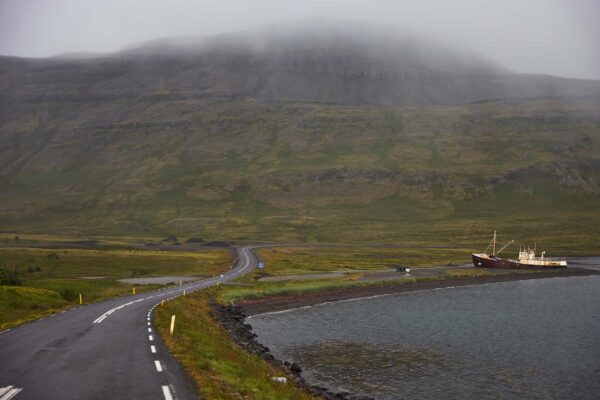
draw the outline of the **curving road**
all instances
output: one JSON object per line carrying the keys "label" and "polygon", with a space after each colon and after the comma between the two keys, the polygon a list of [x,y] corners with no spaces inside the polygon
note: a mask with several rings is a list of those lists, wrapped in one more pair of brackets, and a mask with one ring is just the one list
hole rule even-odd
{"label": "curving road", "polygon": [[237,259],[231,270],[218,277],[152,292],[109,300],[103,302],[79,307],[0,333],[0,400],[107,399],[142,399],[146,400],[193,399],[198,398],[192,382],[176,361],[172,359],[151,324],[151,312],[159,302],[183,295],[183,291],[191,292],[234,279],[252,270],[257,263],[251,247],[236,248]]}

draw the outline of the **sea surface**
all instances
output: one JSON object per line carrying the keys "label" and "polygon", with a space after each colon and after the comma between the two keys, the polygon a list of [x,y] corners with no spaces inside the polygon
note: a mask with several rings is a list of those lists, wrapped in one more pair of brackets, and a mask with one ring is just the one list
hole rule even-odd
{"label": "sea surface", "polygon": [[[261,343],[269,347],[276,358],[297,362],[303,369],[302,375],[309,383],[381,399],[600,399],[600,275],[519,281],[423,291],[338,302],[281,312],[258,315],[248,319]],[[569,265],[600,269],[600,258],[569,258]]]}

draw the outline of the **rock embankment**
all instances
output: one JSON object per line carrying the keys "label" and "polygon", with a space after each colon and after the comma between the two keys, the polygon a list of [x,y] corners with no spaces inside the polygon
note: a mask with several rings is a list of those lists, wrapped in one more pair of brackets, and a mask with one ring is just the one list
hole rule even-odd
{"label": "rock embankment", "polygon": [[245,323],[246,314],[243,309],[233,306],[224,306],[214,302],[211,303],[212,317],[220,323],[230,335],[234,342],[245,350],[253,354],[259,355],[268,362],[287,371],[289,375],[297,386],[307,390],[327,400],[375,400],[374,398],[366,396],[356,395],[346,392],[334,392],[327,388],[308,384],[301,375],[302,369],[296,362],[282,361],[275,358],[270,352],[269,348],[263,345],[256,340],[257,336],[252,331],[251,325]]}

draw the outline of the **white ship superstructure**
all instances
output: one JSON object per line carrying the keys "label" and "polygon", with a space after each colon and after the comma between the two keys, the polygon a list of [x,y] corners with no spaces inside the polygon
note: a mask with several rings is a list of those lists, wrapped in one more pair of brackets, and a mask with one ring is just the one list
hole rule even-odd
{"label": "white ship superstructure", "polygon": [[528,249],[527,250],[523,249],[519,251],[519,257],[518,262],[522,264],[537,266],[567,266],[567,263],[565,259],[557,258],[549,258],[545,257],[545,251],[542,252],[540,257],[536,257],[535,253],[535,249]]}

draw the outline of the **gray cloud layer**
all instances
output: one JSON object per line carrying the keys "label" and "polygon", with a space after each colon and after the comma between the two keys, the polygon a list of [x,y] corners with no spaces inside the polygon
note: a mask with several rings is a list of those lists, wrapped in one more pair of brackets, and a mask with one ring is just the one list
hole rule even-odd
{"label": "gray cloud layer", "polygon": [[117,50],[132,43],[162,37],[189,35],[204,35],[241,30],[258,26],[300,19],[323,18],[359,21],[377,25],[385,25],[420,35],[426,35],[471,49],[518,72],[546,73],[561,76],[600,79],[600,0],[408,0],[402,1],[368,0],[196,0],[0,0],[0,54],[34,57],[43,57],[66,52],[81,51],[109,52]]}

